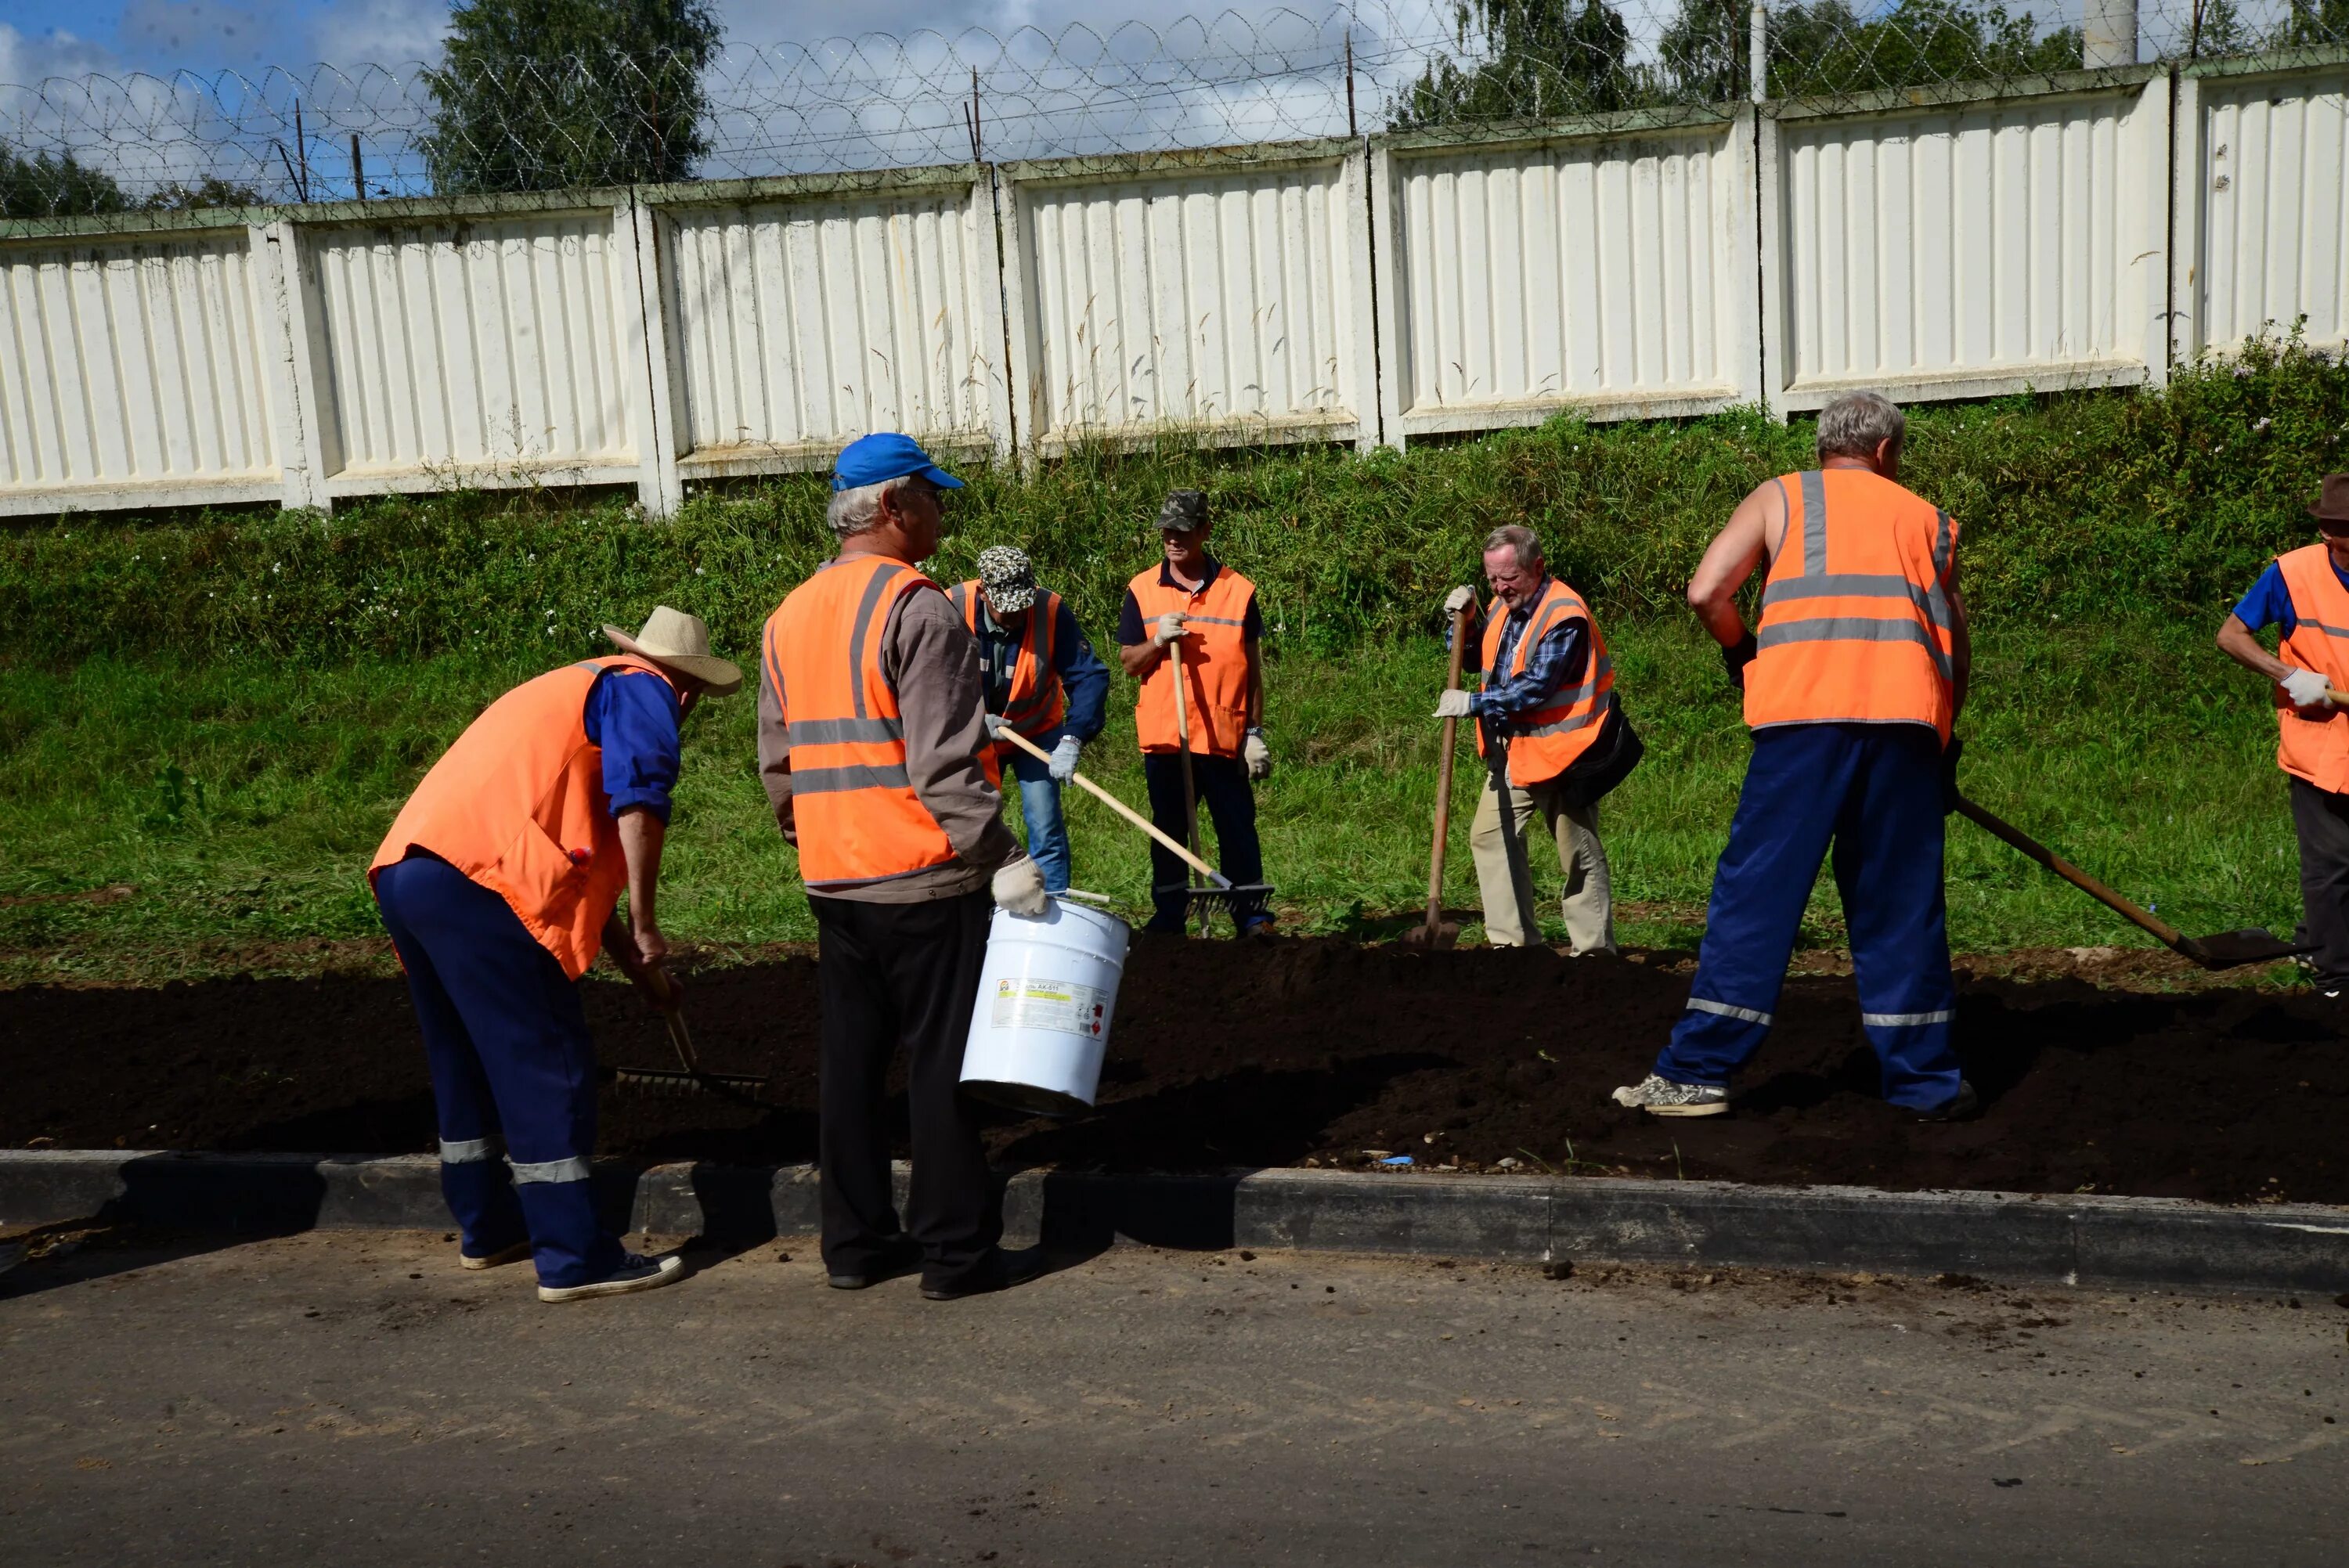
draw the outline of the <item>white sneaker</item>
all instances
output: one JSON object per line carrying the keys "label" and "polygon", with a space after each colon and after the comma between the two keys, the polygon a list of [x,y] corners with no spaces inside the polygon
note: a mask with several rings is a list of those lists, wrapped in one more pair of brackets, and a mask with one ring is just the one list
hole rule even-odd
{"label": "white sneaker", "polygon": [[1698,1117],[1723,1114],[1729,1110],[1729,1091],[1724,1086],[1677,1083],[1651,1073],[1638,1085],[1618,1088],[1611,1097],[1619,1106],[1645,1109],[1655,1116]]}
{"label": "white sneaker", "polygon": [[526,1239],[491,1254],[479,1256],[460,1253],[460,1268],[469,1271],[480,1271],[523,1260],[532,1255],[532,1243]]}
{"label": "white sneaker", "polygon": [[672,1284],[683,1276],[683,1260],[673,1254],[652,1260],[632,1253],[625,1253],[622,1264],[605,1278],[573,1286],[539,1285],[537,1293],[542,1303],[561,1303],[650,1290]]}

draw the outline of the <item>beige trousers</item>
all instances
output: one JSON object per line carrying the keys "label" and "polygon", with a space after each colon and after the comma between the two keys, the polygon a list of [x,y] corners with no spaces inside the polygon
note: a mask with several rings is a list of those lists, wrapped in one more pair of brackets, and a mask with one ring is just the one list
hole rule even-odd
{"label": "beige trousers", "polygon": [[1561,906],[1570,948],[1577,954],[1615,951],[1609,868],[1598,831],[1598,806],[1576,809],[1565,805],[1554,787],[1509,788],[1509,810],[1504,813],[1494,779],[1488,775],[1473,820],[1471,846],[1481,891],[1487,943],[1496,946],[1522,946],[1539,941],[1538,906],[1527,851],[1527,835],[1537,813],[1555,841],[1565,878]]}

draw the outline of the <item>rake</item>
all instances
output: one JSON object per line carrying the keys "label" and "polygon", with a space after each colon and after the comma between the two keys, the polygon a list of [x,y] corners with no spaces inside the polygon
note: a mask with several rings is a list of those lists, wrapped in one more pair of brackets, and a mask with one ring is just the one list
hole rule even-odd
{"label": "rake", "polygon": [[609,1077],[616,1088],[651,1098],[710,1096],[741,1105],[764,1108],[771,1103],[764,1098],[767,1079],[747,1075],[713,1073],[701,1068],[682,1015],[682,1000],[673,989],[665,972],[657,965],[648,967],[647,984],[663,1012],[667,1033],[682,1068],[615,1068]]}
{"label": "rake", "polygon": [[[1186,884],[1183,890],[1194,907],[1209,910],[1220,907],[1237,913],[1240,907],[1260,907],[1277,890],[1269,883],[1238,884],[1232,882],[1189,849],[1080,771],[1071,773],[1073,781],[1208,880],[1208,885]],[[1010,742],[1040,761],[1050,762],[1049,753],[1006,725],[997,738]]]}

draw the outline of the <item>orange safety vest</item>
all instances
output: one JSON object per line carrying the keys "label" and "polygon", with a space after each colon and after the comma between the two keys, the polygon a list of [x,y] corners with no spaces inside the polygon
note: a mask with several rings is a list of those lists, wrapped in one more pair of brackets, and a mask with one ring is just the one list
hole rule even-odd
{"label": "orange safety vest", "polygon": [[[2336,689],[2349,689],[2349,594],[2332,567],[2328,547],[2318,542],[2283,554],[2277,562],[2291,596],[2296,625],[2279,644],[2279,658],[2289,666],[2318,672]],[[2349,792],[2349,713],[2339,709],[2294,709],[2279,686],[2274,695],[2280,727],[2278,763],[2283,770],[2333,794]]]}
{"label": "orange safety vest", "polygon": [[[1567,620],[1579,617],[1588,625],[1590,645],[1583,680],[1576,686],[1560,689],[1536,713],[1506,721],[1509,781],[1523,789],[1557,778],[1597,740],[1610,706],[1614,674],[1607,647],[1582,598],[1563,581],[1551,577],[1514,647],[1508,676],[1522,675],[1532,651],[1549,632]],[[1507,615],[1502,612],[1488,618],[1483,640],[1481,663],[1489,685]],[[1485,726],[1476,725],[1476,743],[1480,757],[1486,751]]]}
{"label": "orange safety vest", "polygon": [[[1020,735],[1034,740],[1057,727],[1062,719],[1065,705],[1061,683],[1054,664],[1054,639],[1061,600],[1058,594],[1039,589],[1020,639],[1005,712],[999,716]],[[970,580],[947,591],[968,629],[977,634],[980,603],[978,580]]]}
{"label": "orange safety vest", "polygon": [[[1172,611],[1185,615],[1187,628],[1179,646],[1184,670],[1192,753],[1233,758],[1241,756],[1247,724],[1248,647],[1245,629],[1256,586],[1241,573],[1219,563],[1211,581],[1195,593],[1162,581],[1163,566],[1143,571],[1129,583],[1146,633],[1161,614]],[[1136,709],[1137,737],[1143,752],[1174,754],[1182,751],[1173,686],[1176,650],[1173,648],[1141,685]]]}
{"label": "orange safety vest", "polygon": [[668,678],[657,664],[627,655],[593,658],[533,678],[493,702],[433,765],[398,814],[367,871],[371,886],[378,872],[422,848],[504,899],[532,935],[577,980],[600,950],[601,933],[626,883],[626,869],[603,777],[601,747],[587,740],[585,705],[598,676],[608,668],[644,670]]}
{"label": "orange safety vest", "polygon": [[1842,469],[1785,476],[1777,480],[1786,502],[1787,530],[1765,580],[1757,634],[1758,654],[1744,673],[1744,717],[1749,727],[1839,722],[1905,722],[1931,726],[1947,744],[1954,710],[1954,632],[1945,587],[1959,530],[1947,513],[1872,470]]}
{"label": "orange safety vest", "polygon": [[[906,594],[943,590],[914,566],[892,557],[866,553],[829,562],[789,594],[766,623],[762,645],[767,676],[788,727],[792,806],[802,883],[812,890],[909,875],[954,861],[958,852],[911,786],[898,696],[882,664],[885,631],[895,605]],[[981,762],[991,785],[1000,779],[992,747],[983,748]]]}

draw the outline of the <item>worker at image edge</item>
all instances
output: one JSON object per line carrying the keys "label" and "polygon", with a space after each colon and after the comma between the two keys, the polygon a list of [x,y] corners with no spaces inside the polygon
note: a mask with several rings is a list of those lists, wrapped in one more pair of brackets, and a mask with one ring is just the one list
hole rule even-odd
{"label": "worker at image edge", "polygon": [[1537,812],[1557,847],[1565,881],[1560,907],[1573,954],[1614,953],[1609,867],[1598,831],[1598,803],[1577,797],[1568,782],[1573,769],[1619,718],[1613,698],[1614,673],[1609,653],[1583,599],[1568,585],[1547,573],[1538,538],[1529,527],[1509,525],[1495,530],[1484,542],[1484,566],[1503,614],[1488,616],[1476,608],[1473,588],[1457,586],[1444,602],[1447,620],[1466,609],[1472,635],[1481,627],[1481,647],[1463,670],[1485,672],[1481,691],[1446,690],[1439,700],[1435,718],[1475,718],[1477,748],[1488,770],[1470,833],[1489,945],[1520,947],[1539,939],[1538,915],[1526,836]]}
{"label": "worker at image edge", "polygon": [[[1705,1116],[1727,1110],[1731,1081],[1761,1047],[1771,1026],[1800,920],[1831,842],[1865,1031],[1879,1059],[1883,1097],[1931,1120],[1965,1117],[1978,1109],[1952,1042],[1956,1001],[1947,944],[1943,881],[1945,813],[1955,807],[1953,725],[1966,696],[1971,651],[1955,559],[1959,528],[1948,514],[1898,484],[1906,420],[1890,400],[1865,391],[1839,397],[1820,413],[1816,438],[1820,469],[1766,481],[1744,499],[1702,559],[1687,594],[1742,690],[1754,749],[1714,882],[1687,1007],[1645,1080],[1614,1091],[1616,1102],[1662,1116]],[[1767,557],[1758,629],[1744,626],[1734,596]]]}
{"label": "worker at image edge", "polygon": [[[680,752],[680,725],[703,694],[730,694],[743,680],[738,665],[712,656],[703,621],[662,605],[636,635],[604,627],[621,655],[590,659],[538,676],[493,702],[431,768],[399,813],[369,867],[369,882],[409,983],[433,1084],[443,1194],[459,1225],[461,1266],[479,1269],[532,1255],[543,1301],[569,1301],[656,1287],[679,1278],[681,1260],[630,1254],[598,1219],[590,1177],[599,1075],[576,984],[602,948],[650,995],[679,990],[659,966],[667,951],[655,900]],[[630,904],[626,924],[615,913],[624,888]]]}
{"label": "worker at image edge", "polygon": [[[2303,917],[2295,941],[2315,948],[2306,964],[2318,991],[2337,999],[2349,983],[2349,717],[2328,694],[2349,689],[2349,472],[2323,476],[2317,501],[2306,509],[2323,538],[2276,558],[2219,629],[2218,647],[2271,682],[2279,727],[2278,765],[2288,777],[2299,852]],[[2272,624],[2279,628],[2278,655],[2269,655],[2253,635]]]}
{"label": "worker at image edge", "polygon": [[[938,547],[946,496],[962,486],[903,434],[876,433],[850,443],[837,457],[827,517],[840,552],[787,596],[764,625],[757,744],[761,777],[781,833],[793,845],[819,935],[819,1163],[823,1253],[832,1286],[855,1290],[919,1265],[925,1296],[942,1301],[1001,1288],[1020,1274],[998,1246],[1003,1222],[973,1107],[959,1092],[961,1062],[983,965],[992,902],[1023,917],[1045,914],[1050,903],[1040,868],[1003,824],[996,762],[986,726],[978,644],[941,586],[917,569]],[[901,1046],[907,1053],[913,1169],[902,1224],[892,1193],[887,1106],[889,1065]]]}
{"label": "worker at image edge", "polygon": [[[1220,872],[1237,886],[1260,884],[1264,877],[1252,783],[1269,778],[1273,759],[1262,732],[1261,616],[1253,583],[1207,552],[1213,527],[1206,495],[1198,490],[1171,490],[1157,519],[1163,559],[1130,582],[1117,630],[1121,665],[1140,684],[1135,718],[1152,815],[1156,826],[1178,841],[1189,841],[1193,829],[1185,803],[1183,722],[1188,723],[1190,778],[1216,830]],[[1145,931],[1178,934],[1185,929],[1187,868],[1179,858],[1154,841],[1152,851],[1154,915]],[[1275,918],[1258,899],[1233,899],[1234,920],[1242,935],[1269,936]],[[1178,713],[1174,686],[1178,653],[1188,712]]]}
{"label": "worker at image edge", "polygon": [[1038,587],[1030,556],[1016,546],[999,545],[982,550],[976,563],[978,575],[949,589],[949,598],[978,641],[987,713],[992,730],[1006,726],[1049,754],[1048,762],[999,738],[996,744],[998,767],[1008,765],[1016,780],[1030,852],[1039,863],[1048,892],[1063,893],[1070,886],[1071,857],[1061,788],[1074,774],[1082,746],[1098,737],[1104,726],[1110,676],[1061,594]]}

